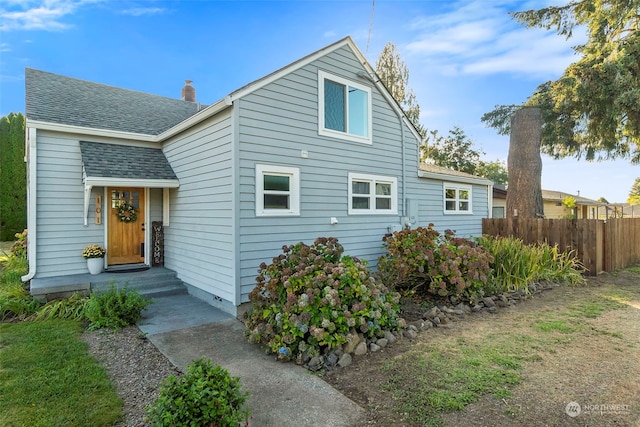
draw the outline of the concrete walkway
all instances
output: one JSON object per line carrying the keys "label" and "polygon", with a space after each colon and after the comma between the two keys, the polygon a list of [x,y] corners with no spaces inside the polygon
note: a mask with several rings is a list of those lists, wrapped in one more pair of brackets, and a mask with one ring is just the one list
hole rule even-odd
{"label": "concrete walkway", "polygon": [[365,411],[319,378],[303,368],[292,363],[283,363],[276,361],[274,356],[267,355],[259,346],[248,343],[243,335],[244,327],[241,321],[189,295],[178,295],[158,298],[143,313],[143,317],[138,326],[167,358],[182,370],[195,359],[204,356],[228,370],[232,375],[240,377],[244,389],[250,392],[248,403],[252,416],[249,426],[264,427],[302,427],[307,426],[350,427],[366,425]]}

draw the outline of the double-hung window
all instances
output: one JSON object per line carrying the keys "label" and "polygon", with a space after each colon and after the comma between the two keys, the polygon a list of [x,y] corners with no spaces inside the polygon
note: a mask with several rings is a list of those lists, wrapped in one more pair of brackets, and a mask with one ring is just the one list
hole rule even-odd
{"label": "double-hung window", "polygon": [[371,114],[372,109],[371,98],[371,88],[319,70],[319,133],[322,135],[336,137],[371,144],[372,121]]}
{"label": "double-hung window", "polygon": [[349,214],[397,214],[397,178],[391,177],[353,173],[349,173]]}
{"label": "double-hung window", "polygon": [[448,183],[444,183],[443,187],[444,195],[444,214],[472,214],[472,190],[471,186],[454,184]]}
{"label": "double-hung window", "polygon": [[256,216],[295,216],[300,214],[300,193],[299,168],[256,164]]}

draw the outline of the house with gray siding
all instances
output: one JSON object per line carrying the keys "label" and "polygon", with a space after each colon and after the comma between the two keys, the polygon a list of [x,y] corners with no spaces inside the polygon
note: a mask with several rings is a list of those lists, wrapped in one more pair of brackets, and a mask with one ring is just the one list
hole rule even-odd
{"label": "house with gray siding", "polygon": [[349,254],[367,260],[373,268],[382,251],[382,236],[391,231],[434,223],[438,230],[453,229],[461,237],[481,235],[481,218],[491,216],[492,181],[419,163],[419,134],[390,95],[351,38],[347,37],[233,92],[217,102],[205,106],[195,101],[195,91],[187,80],[182,99],[171,99],[26,68],[29,273],[22,279],[31,281],[32,294],[52,283],[68,289],[77,277],[86,277],[87,265],[81,254],[83,247],[96,242],[108,250],[103,264],[107,271],[162,265],[181,280],[191,294],[234,314],[254,287],[257,267],[280,253],[282,246],[302,241],[310,243],[320,236],[336,236]]}

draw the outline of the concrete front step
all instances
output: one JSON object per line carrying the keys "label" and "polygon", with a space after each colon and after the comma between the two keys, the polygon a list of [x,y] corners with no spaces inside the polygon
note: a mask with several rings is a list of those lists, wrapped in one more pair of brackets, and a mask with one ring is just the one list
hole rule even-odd
{"label": "concrete front step", "polygon": [[31,292],[33,296],[41,300],[48,300],[70,296],[75,292],[87,294],[91,291],[98,292],[107,290],[111,287],[134,289],[148,298],[171,295],[188,294],[187,288],[172,270],[157,267],[139,271],[129,272],[125,271],[113,272],[106,271],[97,275],[83,274],[37,279],[31,279]]}

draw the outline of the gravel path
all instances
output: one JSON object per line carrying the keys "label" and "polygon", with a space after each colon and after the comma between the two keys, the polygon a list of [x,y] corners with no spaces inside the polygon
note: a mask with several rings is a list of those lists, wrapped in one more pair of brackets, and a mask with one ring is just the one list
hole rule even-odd
{"label": "gravel path", "polygon": [[180,372],[139,330],[136,326],[130,326],[117,332],[102,330],[84,332],[81,337],[89,346],[89,351],[106,369],[115,387],[118,394],[124,401],[124,419],[117,426],[137,427],[151,425],[145,421],[146,407],[154,402],[159,394],[161,381],[169,375],[175,375]]}

